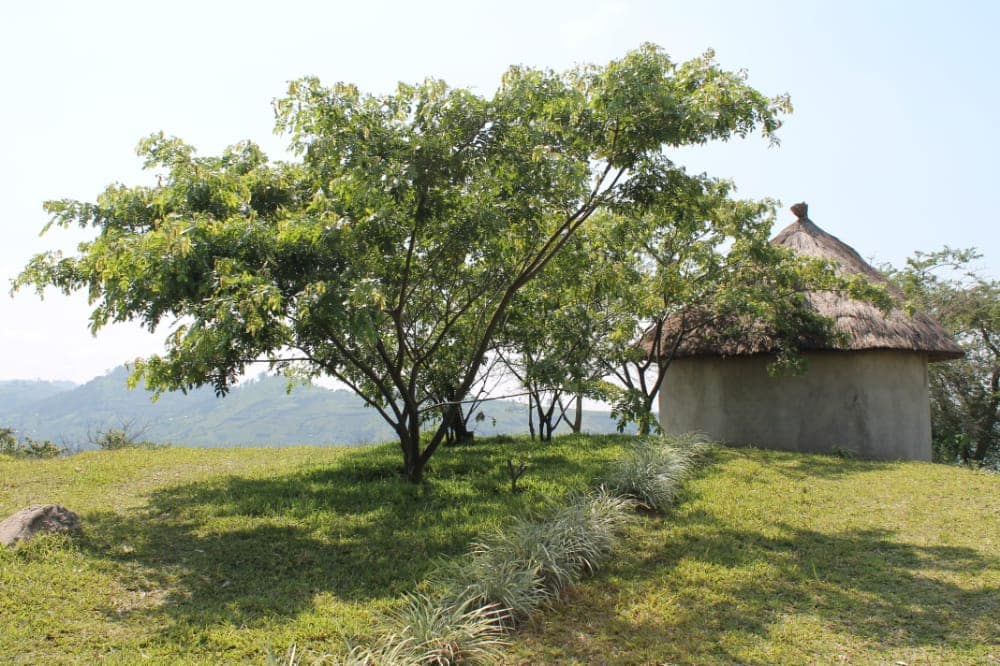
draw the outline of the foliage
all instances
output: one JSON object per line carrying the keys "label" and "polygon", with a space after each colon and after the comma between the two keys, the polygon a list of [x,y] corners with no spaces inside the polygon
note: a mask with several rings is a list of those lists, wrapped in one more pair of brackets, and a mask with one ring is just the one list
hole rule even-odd
{"label": "foliage", "polygon": [[39,459],[56,457],[63,453],[63,449],[49,440],[37,440],[26,437],[18,439],[13,428],[0,428],[0,455],[5,455],[17,458],[34,458]]}
{"label": "foliage", "polygon": [[[375,654],[387,649],[407,656],[401,662],[433,666],[496,663],[506,645],[497,607],[476,605],[471,599],[453,604],[441,604],[440,600],[419,594],[404,595],[402,606],[393,613],[393,620],[397,627],[396,631],[380,641]],[[388,663],[377,656],[373,663]]]}
{"label": "foliage", "polygon": [[467,601],[476,606],[497,608],[497,620],[504,626],[511,627],[535,614],[545,603],[552,599],[552,591],[546,588],[540,574],[538,566],[518,560],[507,560],[485,557],[465,557],[446,561],[440,564],[433,577],[436,584],[444,589],[443,599]]}
{"label": "foliage", "polygon": [[649,437],[637,440],[623,459],[614,462],[603,480],[604,485],[612,492],[633,499],[646,509],[662,512],[675,503],[682,484],[691,473],[693,464],[699,457],[703,456],[709,444],[699,437],[691,435],[679,436]]}
{"label": "foliage", "polygon": [[[188,389],[208,383],[224,394],[250,363],[261,361],[308,376],[329,375],[350,386],[395,429],[409,480],[418,481],[454,419],[441,397],[468,395],[516,297],[600,210],[637,215],[671,193],[663,186],[682,173],[662,151],[760,132],[772,138],[788,105],[786,97],[768,98],[746,84],[744,73],[719,69],[712,53],[678,65],[656,46],[646,45],[604,66],[581,66],[563,73],[512,66],[490,99],[433,79],[416,85],[400,84],[393,94],[369,95],[346,83],[324,86],[313,77],[295,81],[276,105],[278,129],[288,134],[297,162],[271,162],[254,143],[236,144],[216,157],[200,157],[183,141],[156,134],[140,143],[139,153],[159,177],[156,187],[111,185],[94,203],[66,200],[47,202],[53,226],[81,225],[98,232],[74,257],[52,252],[36,256],[17,279],[14,288],[55,286],[66,293],[86,289],[92,302],[91,327],[95,331],[112,321],[136,320],[151,330],[170,325],[166,353],[138,363],[132,379],[157,390]],[[429,438],[421,439],[421,425],[440,414]]]}
{"label": "foliage", "polygon": [[973,265],[981,256],[976,250],[958,250],[947,248],[933,253],[916,253],[900,271],[889,268],[890,277],[903,291],[913,307],[932,316],[956,339],[966,353],[964,359],[930,364],[929,372],[934,460],[941,462],[959,462],[991,466],[1000,469],[1000,281],[986,279]]}
{"label": "foliage", "polygon": [[92,446],[104,450],[115,450],[127,448],[156,448],[164,446],[153,441],[144,438],[146,429],[137,427],[134,421],[122,420],[118,426],[92,431],[88,436],[88,441]]}
{"label": "foliage", "polygon": [[630,502],[602,491],[591,494],[582,494],[571,498],[567,505],[552,509],[549,515],[541,519],[519,518],[509,525],[485,536],[473,544],[471,553],[472,559],[490,563],[483,568],[509,567],[535,573],[547,593],[554,596],[598,569],[610,555],[615,536],[628,521]]}
{"label": "foliage", "polygon": [[[834,322],[815,311],[805,297],[811,291],[839,291],[888,309],[890,303],[885,290],[856,275],[839,275],[831,262],[799,256],[784,248],[771,245],[769,237],[774,221],[774,202],[732,199],[733,184],[701,176],[673,180],[671,184],[678,191],[638,219],[620,218],[616,232],[625,246],[641,247],[635,272],[639,277],[630,281],[627,288],[617,287],[615,310],[632,314],[631,320],[625,316],[602,357],[606,369],[618,381],[618,388],[610,390],[613,408],[621,429],[628,421],[637,423],[640,435],[659,430],[652,413],[654,398],[678,347],[692,335],[724,340],[764,334],[776,344],[770,372],[800,372],[804,366],[799,350],[803,340],[835,340]],[[636,340],[643,337],[662,353],[651,357]]]}

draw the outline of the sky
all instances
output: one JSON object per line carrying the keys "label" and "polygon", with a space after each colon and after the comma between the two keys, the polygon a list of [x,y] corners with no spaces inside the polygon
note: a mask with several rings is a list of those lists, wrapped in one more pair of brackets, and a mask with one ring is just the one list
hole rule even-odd
{"label": "sky", "polygon": [[758,138],[686,149],[672,157],[694,171],[734,180],[742,197],[773,197],[783,202],[779,227],[794,220],[787,206],[807,200],[811,219],[876,262],[900,264],[916,250],[977,246],[983,254],[978,268],[998,278],[1000,234],[994,200],[1000,142],[994,122],[999,104],[1000,2],[702,1],[446,2],[237,2],[176,0],[169,2],[62,2],[4,3],[0,9],[0,226],[0,379],[67,379],[81,383],[131,359],[162,351],[165,331],[150,334],[133,324],[112,325],[90,335],[86,297],[49,292],[42,301],[31,291],[8,297],[9,283],[35,253],[54,248],[72,249],[84,236],[79,230],[38,234],[47,219],[41,204],[49,199],[93,200],[108,184],[149,182],[133,149],[141,138],[157,130],[183,138],[205,156],[243,139],[255,140],[273,157],[283,157],[286,140],[273,134],[272,100],[284,93],[289,80],[312,74],[327,83],[347,80],[372,93],[389,92],[397,82],[436,77],[490,96],[511,64],[564,69],[583,62],[603,64],[646,41],[656,43],[679,62],[713,49],[724,68],[747,70],[750,84],[769,95],[789,93],[795,109],[780,131],[777,149]]}

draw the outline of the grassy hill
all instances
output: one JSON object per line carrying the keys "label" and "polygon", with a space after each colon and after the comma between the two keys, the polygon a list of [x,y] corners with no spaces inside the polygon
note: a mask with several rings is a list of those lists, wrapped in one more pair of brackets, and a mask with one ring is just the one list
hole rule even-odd
{"label": "grassy hill", "polygon": [[[217,397],[209,386],[185,393],[164,393],[155,403],[147,391],[126,389],[127,371],[123,366],[78,387],[65,382],[0,381],[0,426],[12,426],[22,436],[47,439],[75,449],[87,443],[89,434],[130,423],[143,430],[144,436],[155,441],[202,447],[227,446],[270,446],[348,444],[368,443],[392,439],[394,432],[375,411],[366,407],[360,398],[347,390],[331,390],[316,386],[297,386],[288,394],[286,379],[266,375],[239,385],[224,398]],[[486,419],[474,427],[480,436],[527,433],[526,405],[500,399],[481,406]],[[583,431],[593,433],[614,433],[615,423],[606,412],[584,410]]]}
{"label": "grassy hill", "polygon": [[[290,643],[336,653],[347,639],[369,638],[374,617],[396,604],[401,593],[425,586],[435,558],[461,553],[477,533],[587,485],[630,441],[623,436],[560,437],[548,446],[504,438],[446,450],[433,460],[428,483],[416,488],[392,473],[398,462],[392,446],[341,448],[122,450],[40,461],[0,459],[0,516],[34,502],[58,502],[82,514],[86,532],[75,540],[48,536],[0,553],[0,661],[19,663],[260,663],[266,644],[282,649]],[[957,664],[994,663],[1000,656],[1000,476],[926,463],[884,463],[748,449],[719,451],[713,464],[688,484],[678,507],[665,517],[645,516],[629,530],[614,564],[520,631],[508,656],[509,663],[649,664],[654,663],[855,663]],[[521,494],[511,494],[501,467],[507,458],[531,461]]]}

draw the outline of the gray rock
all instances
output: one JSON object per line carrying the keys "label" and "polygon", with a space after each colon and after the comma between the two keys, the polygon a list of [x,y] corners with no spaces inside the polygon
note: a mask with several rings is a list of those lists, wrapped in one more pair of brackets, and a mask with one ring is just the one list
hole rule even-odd
{"label": "gray rock", "polygon": [[75,513],[58,505],[51,504],[47,505],[32,505],[13,514],[0,523],[0,545],[11,545],[20,540],[30,539],[33,535],[39,532],[79,532],[82,528],[81,521]]}

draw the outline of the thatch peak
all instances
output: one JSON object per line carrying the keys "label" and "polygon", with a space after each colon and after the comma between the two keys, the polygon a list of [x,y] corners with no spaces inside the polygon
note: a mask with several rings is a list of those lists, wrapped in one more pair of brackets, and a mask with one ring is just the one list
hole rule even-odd
{"label": "thatch peak", "polygon": [[[847,244],[818,227],[808,216],[808,205],[803,202],[790,207],[797,219],[778,233],[770,242],[775,245],[786,247],[798,254],[833,261],[845,273],[861,274],[873,283],[885,286],[898,305],[887,315],[874,306],[834,292],[813,292],[806,295],[811,306],[819,313],[834,320],[836,331],[846,334],[847,344],[837,346],[814,341],[802,341],[803,349],[822,350],[900,350],[926,353],[930,361],[955,359],[964,356],[963,350],[938,323],[923,313],[916,313],[911,317],[902,310],[904,295]],[[694,332],[672,350],[676,357],[707,355],[744,355],[774,352],[778,344],[755,322],[747,322],[742,337],[721,336],[719,331],[707,330]],[[661,354],[666,355],[666,346],[672,331],[683,330],[679,321],[667,321],[661,341]],[[652,353],[653,335],[647,334],[644,345]]]}
{"label": "thatch peak", "polygon": [[845,273],[861,274],[874,283],[888,285],[893,296],[902,301],[904,295],[890,284],[884,275],[864,260],[856,250],[838,238],[820,228],[808,216],[808,205],[803,202],[790,207],[797,219],[779,232],[770,242],[774,245],[786,247],[800,255],[829,260],[840,266]]}

